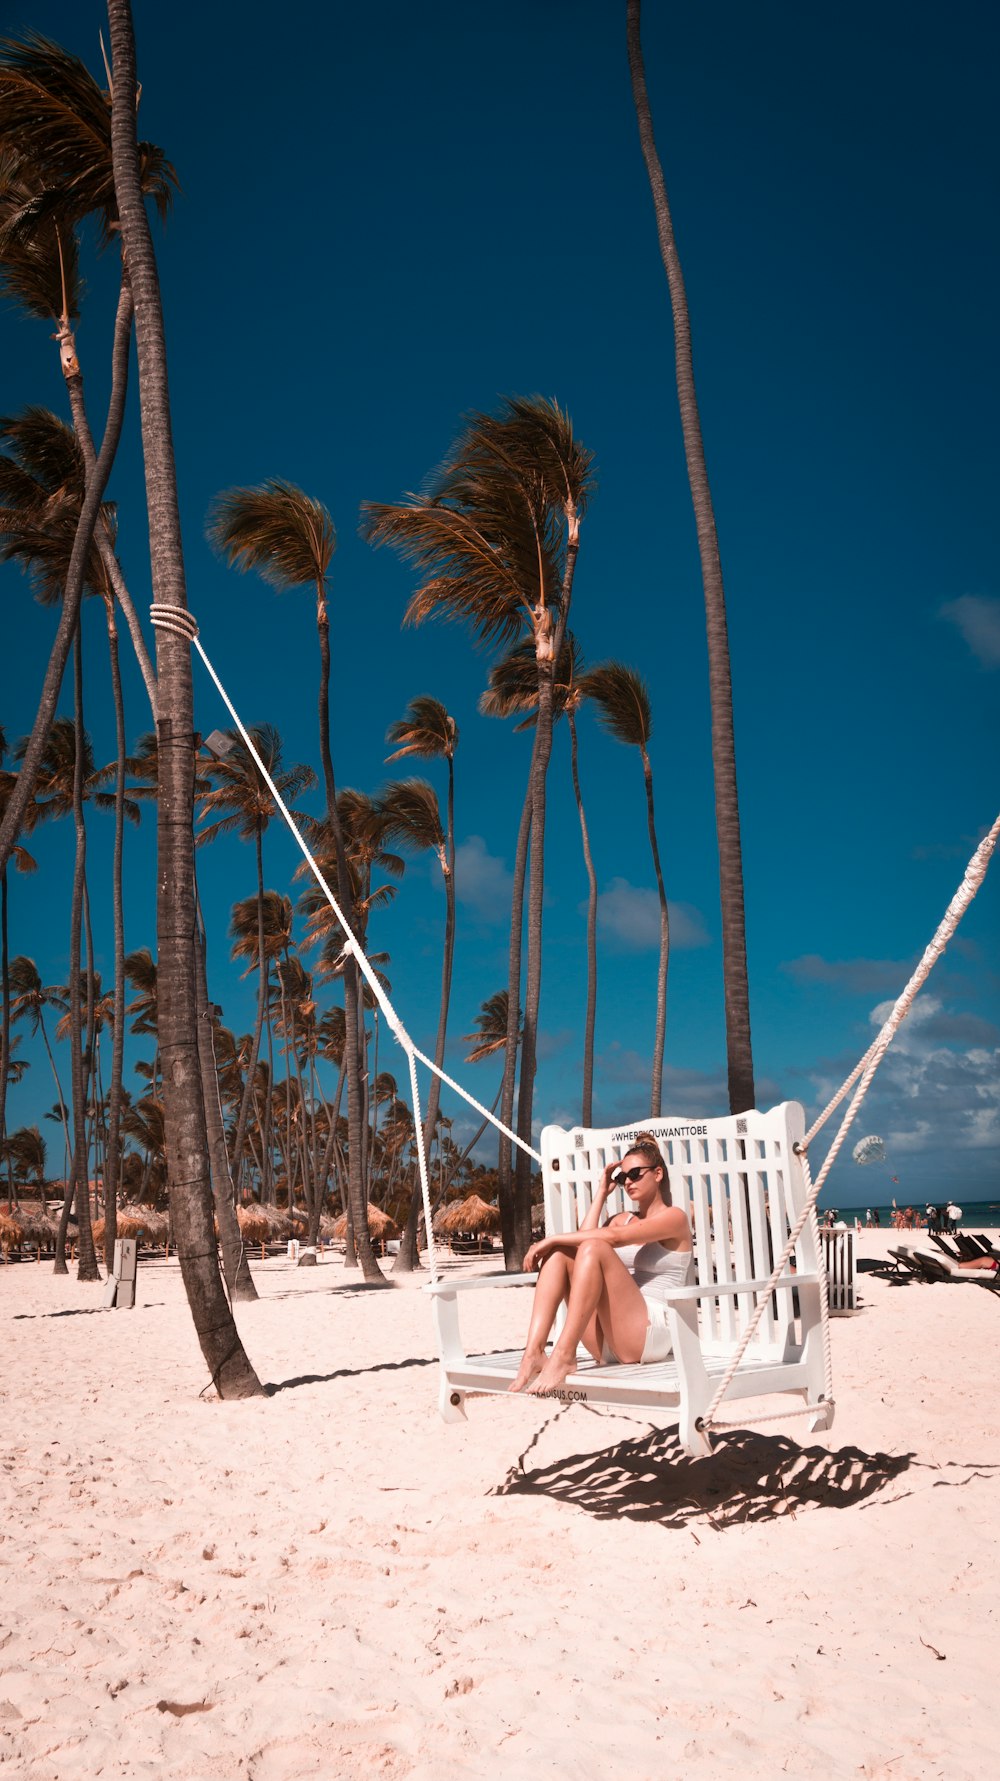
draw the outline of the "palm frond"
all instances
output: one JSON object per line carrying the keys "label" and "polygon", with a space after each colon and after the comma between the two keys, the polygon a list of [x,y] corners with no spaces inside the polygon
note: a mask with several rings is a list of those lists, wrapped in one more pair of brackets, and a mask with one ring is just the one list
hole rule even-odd
{"label": "palm frond", "polygon": [[436,792],[427,780],[416,777],[389,783],[380,795],[379,802],[383,818],[385,840],[418,850],[432,849],[444,856],[445,836]]}
{"label": "palm frond", "polygon": [[642,749],[648,746],[652,728],[651,706],[647,685],[638,673],[621,662],[611,661],[598,666],[582,675],[578,684],[582,696],[590,699],[597,705],[601,725],[620,742]]}
{"label": "palm frond", "polygon": [[[117,214],[112,164],[110,96],[100,88],[82,62],[56,43],[35,32],[0,43],[0,144],[29,161],[37,182],[36,216],[59,215],[72,221],[97,212],[107,242],[116,224]],[[162,220],[166,215],[178,182],[174,169],[156,145],[139,143],[140,174],[143,193],[153,199]]]}
{"label": "palm frond", "polygon": [[0,417],[0,444],[15,454],[18,467],[32,479],[38,492],[37,499],[74,495],[82,501],[86,480],[86,470],[82,451],[75,432],[50,410],[38,405],[29,405],[17,415]]}
{"label": "palm frond", "polygon": [[77,234],[71,222],[52,213],[56,207],[44,204],[27,163],[0,145],[0,291],[29,314],[51,321],[64,316],[74,321],[79,313],[81,290]]}
{"label": "palm frond", "polygon": [[[472,1063],[496,1054],[506,1046],[509,1003],[508,991],[505,989],[497,992],[483,1003],[475,1022],[476,1031],[463,1036],[464,1042],[475,1044],[466,1061]],[[518,1010],[518,1034],[521,1029],[521,1014]]]}
{"label": "palm frond", "polygon": [[391,544],[425,579],[412,596],[404,613],[404,624],[417,625],[435,617],[468,624],[482,643],[510,643],[523,629],[529,609],[537,597],[537,573],[525,574],[517,557],[531,554],[516,550],[490,530],[488,516],[467,514],[445,504],[421,503],[418,497],[401,504],[365,503],[362,533],[373,545]]}
{"label": "palm frond", "polygon": [[242,571],[255,569],[267,583],[281,590],[325,581],[336,545],[336,533],[327,509],[296,486],[279,479],[269,479],[257,488],[232,488],[220,494],[211,506],[207,527],[208,539],[230,565]]}
{"label": "palm frond", "polygon": [[[505,718],[524,712],[532,714],[515,728],[524,729],[534,723],[539,699],[539,669],[534,640],[525,637],[491,666],[486,689],[479,698],[479,711],[486,716]],[[581,660],[575,638],[568,631],[564,637],[554,679],[553,715],[557,721],[571,701],[575,703]]]}
{"label": "palm frond", "polygon": [[419,695],[411,701],[403,718],[390,725],[385,740],[399,745],[387,758],[389,762],[411,755],[428,758],[453,756],[458,740],[458,726],[440,701],[430,695]]}

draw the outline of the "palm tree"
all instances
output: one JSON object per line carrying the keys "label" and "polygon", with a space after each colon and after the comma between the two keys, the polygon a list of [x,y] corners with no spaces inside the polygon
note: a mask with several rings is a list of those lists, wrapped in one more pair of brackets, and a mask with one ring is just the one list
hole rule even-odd
{"label": "palm tree", "polygon": [[[85,456],[78,437],[55,416],[40,408],[27,408],[21,415],[0,421],[0,437],[10,450],[0,457],[0,555],[20,562],[30,575],[39,601],[47,605],[61,599],[69,574],[86,483]],[[99,777],[106,780],[114,771],[116,828],[114,849],[113,894],[117,999],[119,1004],[112,1071],[108,1157],[111,1185],[111,1209],[105,1224],[105,1254],[110,1266],[115,1235],[123,1031],[122,1021],[124,936],[122,890],[123,823],[126,816],[137,821],[137,808],[125,795],[124,714],[119,670],[114,591],[107,567],[107,557],[114,561],[114,512],[107,505],[101,509],[85,564],[84,589],[100,594],[105,602],[117,737],[117,765]],[[77,723],[82,723],[81,632],[78,625],[74,637]],[[81,1246],[81,1263],[86,1266],[86,1244]],[[82,892],[86,903],[86,874]],[[82,812],[77,829],[82,832]]]}
{"label": "palm tree", "polygon": [[[395,895],[395,884],[372,884],[376,869],[396,879],[403,875],[404,861],[384,846],[385,818],[379,803],[367,794],[348,786],[337,797],[339,845],[325,821],[311,825],[311,848],[326,881],[345,872],[349,883],[353,934],[386,991],[389,985],[377,966],[387,962],[387,955],[366,950],[369,915],[390,903]],[[322,942],[319,976],[344,979],[346,1047],[345,1072],[356,1052],[361,1098],[360,1138],[348,1140],[349,1160],[351,1142],[361,1142],[359,1169],[363,1186],[362,1214],[367,1228],[369,1146],[368,1141],[367,1050],[369,1037],[363,1021],[363,1010],[374,1007],[377,1033],[378,1009],[368,985],[361,985],[361,1019],[355,1028],[350,1021],[347,979],[351,964],[343,930],[318,884],[305,865],[299,867],[295,877],[306,880],[298,907],[307,920],[305,947]],[[347,1266],[355,1261],[354,1234],[354,1188],[349,1186]]]}
{"label": "palm tree", "polygon": [[[2,1017],[0,1021],[0,1144],[5,1136],[6,1097],[10,1043],[12,968],[9,960],[7,867],[5,863],[0,873],[0,977],[2,981]],[[4,766],[7,751],[6,734],[0,725],[0,817],[14,788],[16,776]],[[17,843],[12,851],[16,869],[24,874],[37,870],[37,863],[24,846]],[[29,823],[33,814],[30,805],[27,814]]]}
{"label": "palm tree", "polygon": [[641,756],[646,796],[648,830],[660,909],[660,933],[655,1036],[653,1056],[650,1111],[655,1118],[661,1113],[663,1059],[665,1036],[667,980],[669,960],[669,915],[655,826],[653,779],[648,750],[652,727],[652,716],[648,688],[636,672],[619,662],[609,662],[584,674],[580,682],[582,693],[596,704],[603,725],[618,741],[638,749]]}
{"label": "palm tree", "polygon": [[20,1128],[9,1135],[0,1146],[0,1151],[5,1155],[8,1165],[9,1204],[16,1203],[18,1182],[24,1185],[33,1184],[41,1197],[44,1187],[46,1163],[46,1144],[38,1125]]}
{"label": "palm tree", "polygon": [[[247,1067],[243,1106],[249,1111],[249,1101],[253,1096],[254,1078],[264,1023],[269,1007],[269,985],[271,961],[281,956],[291,938],[292,908],[290,899],[279,892],[265,890],[259,885],[256,896],[240,900],[233,906],[230,924],[231,958],[245,957],[258,972],[258,997],[256,1023]],[[232,1168],[234,1180],[239,1181],[239,1164],[242,1159],[242,1142],[238,1154],[235,1141]],[[268,1051],[269,1069],[273,1076],[273,1064],[270,1023],[268,1022]],[[246,1122],[245,1117],[243,1137],[245,1141]],[[241,1138],[237,1125],[237,1141]]]}
{"label": "palm tree", "polygon": [[56,1086],[58,1101],[58,1113],[63,1129],[68,1172],[71,1146],[67,1111],[62,1087],[48,1035],[44,1015],[46,1008],[55,1008],[62,1014],[67,1010],[62,987],[44,987],[33,959],[20,954],[11,961],[9,975],[12,1021],[28,1020],[31,1037],[40,1032]]}
{"label": "palm tree", "polygon": [[[157,914],[160,1048],[163,1062],[167,1152],[171,1176],[173,1228],[186,1292],[209,1373],[221,1397],[258,1395],[262,1389],[238,1336],[221,1277],[213,1226],[213,1201],[203,1093],[198,1062],[198,1017],[193,835],[194,726],[190,649],[185,636],[162,628],[157,631],[159,759]],[[167,363],[158,275],[143,190],[142,157],[135,133],[138,83],[130,0],[108,0],[113,67],[111,129],[113,180],[124,258],[134,306],[153,594],[158,606],[186,611],[185,581],[167,379]]]}
{"label": "palm tree", "polygon": [[[201,847],[223,834],[233,832],[254,843],[257,878],[257,956],[260,974],[254,1041],[243,1100],[235,1134],[231,1164],[234,1181],[239,1177],[253,1088],[253,1082],[266,1008],[266,977],[264,921],[264,888],[262,839],[275,810],[267,784],[238,731],[227,731],[228,753],[213,762],[210,772],[214,786],[202,795],[199,819],[214,818],[196,837],[196,846]],[[273,725],[251,726],[249,733],[256,749],[283,798],[289,803],[315,784],[315,773],[305,764],[283,769],[281,737]]]}
{"label": "palm tree", "polygon": [[[268,583],[281,590],[307,586],[315,589],[320,668],[318,703],[320,751],[326,801],[326,821],[333,846],[338,898],[349,927],[354,928],[355,916],[345,842],[340,823],[330,733],[330,658],[328,576],[337,537],[327,509],[300,489],[279,479],[270,479],[257,488],[233,488],[218,496],[209,517],[209,538],[232,565],[241,570],[256,569]],[[348,1028],[347,1071],[350,1191],[359,1259],[366,1279],[382,1279],[367,1227],[367,1197],[364,1186],[363,1153],[364,1110],[361,1071],[361,1003],[358,968],[351,955],[344,962],[344,1001]]]}
{"label": "palm tree", "polygon": [[[565,713],[571,735],[571,772],[588,884],[587,930],[587,987],[583,1055],[581,1124],[592,1126],[594,1055],[598,967],[596,935],[597,919],[597,881],[580,781],[578,737],[576,717],[584,697],[581,685],[583,665],[575,637],[567,631],[554,676],[553,722]],[[516,728],[521,729],[534,725],[537,708],[537,677],[531,645],[524,642],[517,644],[491,668],[488,687],[478,705],[485,715],[503,717],[522,712],[530,713]]]}
{"label": "palm tree", "polygon": [[[472,1045],[473,1049],[467,1054],[466,1063],[473,1064],[507,1050],[508,1021],[508,991],[502,990],[485,1000],[474,1023],[477,1031],[463,1036],[464,1042]],[[444,1198],[455,1179],[467,1162],[490,1122],[484,1119],[468,1143],[443,1185],[438,1199]],[[494,1114],[502,1092],[503,1082],[502,1077],[490,1112]],[[518,1043],[520,1042],[521,1020],[519,1010],[516,1025]]]}
{"label": "palm tree", "polygon": [[[55,710],[70,647],[76,628],[88,554],[123,423],[133,309],[132,289],[124,259],[113,345],[111,399],[101,449],[96,453],[86,416],[80,370],[71,324],[75,310],[75,227],[85,216],[96,214],[104,243],[115,237],[119,224],[112,151],[112,117],[106,97],[80,61],[38,34],[18,42],[7,40],[0,58],[0,153],[8,158],[10,200],[3,209],[0,251],[10,292],[35,314],[49,320],[58,315],[57,339],[74,421],[88,473],[66,579],[62,610],[15,799],[0,827],[0,865],[6,861],[22,819]],[[134,198],[149,240],[143,198],[150,195],[163,217],[167,212],[176,177],[159,149],[134,142]]]}
{"label": "palm tree", "polygon": [[[85,802],[92,797],[99,804],[110,802],[107,795],[97,790],[99,775],[95,772],[91,744],[83,725],[83,684],[81,651],[74,648],[74,719],[55,719],[36,772],[36,819],[74,817],[75,847],[70,930],[69,1018],[71,1041],[71,1098],[73,1113],[73,1152],[56,1251],[55,1272],[65,1272],[65,1235],[75,1192],[79,1233],[78,1278],[93,1281],[101,1279],[93,1249],[88,1203],[89,1151],[86,1129],[86,1110],[93,1063],[94,1017],[93,977],[94,960],[87,888]],[[81,999],[81,936],[86,929],[86,1017],[85,1024]],[[17,745],[16,756],[22,760],[29,746],[27,738]]]}
{"label": "palm tree", "polygon": [[[445,926],[440,1007],[433,1060],[438,1070],[443,1068],[453,968],[456,920],[455,907],[453,803],[450,797],[447,832],[442,824],[437,796],[432,786],[425,780],[414,778],[389,784],[379,799],[385,820],[385,838],[405,847],[434,852],[442,874],[445,893]],[[417,1235],[421,1201],[419,1181],[415,1186],[396,1265],[397,1271],[410,1272],[417,1264]],[[424,1125],[424,1146],[426,1155],[438,1123],[441,1083],[438,1074],[431,1074]]]}
{"label": "palm tree", "polygon": [[[42,408],[28,408],[18,417],[0,420],[0,438],[11,449],[0,459],[1,555],[20,560],[32,576],[38,597],[44,604],[62,598],[86,484],[85,456],[78,437],[55,416]],[[116,588],[137,632],[138,627],[114,551],[114,510],[106,505],[100,511],[86,567],[85,587],[101,595],[105,608],[117,739],[116,762],[101,778],[115,781],[115,833],[113,863],[113,905],[115,973],[117,1015],[111,1074],[106,1179],[105,1259],[111,1267],[116,1231],[117,1180],[124,1031],[124,920],[122,883],[124,817],[137,820],[135,805],[125,796],[125,725],[118,650]],[[81,646],[78,627],[73,647]]]}
{"label": "palm tree", "polygon": [[[526,629],[534,642],[538,680],[538,711],[529,781],[516,858],[508,994],[512,1012],[520,994],[523,876],[529,833],[531,840],[525,1009],[516,1128],[523,1142],[530,1143],[540,995],[546,781],[552,741],[554,665],[559,655],[570,609],[580,527],[594,479],[591,454],[576,441],[569,421],[555,403],[538,398],[508,398],[497,416],[474,414],[426,494],[395,505],[365,503],[363,530],[373,543],[392,543],[415,566],[422,579],[407,608],[404,623],[418,623],[437,615],[466,621],[484,643],[511,643]],[[509,1179],[509,1153],[501,1146],[500,1198],[506,1260],[517,1267],[530,1241],[530,1179],[524,1153],[519,1152],[513,1191]],[[510,1030],[503,1100],[504,1123],[512,1124],[516,1035]]]}
{"label": "palm tree", "polygon": [[685,287],[663,173],[655,142],[641,47],[640,0],[627,0],[627,41],[633,93],[642,150],[651,187],[660,247],[669,287],[674,326],[676,379],[684,446],[698,540],[706,612],[713,760],[720,873],[724,983],[730,1112],[739,1113],[755,1105],[746,946],[744,898],[727,617],[720,555],[694,378],[690,321]]}
{"label": "palm tree", "polygon": [[235,1211],[235,1190],[226,1146],[219,1061],[219,1048],[231,1043],[231,1037],[220,1026],[221,1009],[209,1002],[207,979],[207,937],[199,906],[199,922],[196,946],[196,988],[198,1012],[198,1049],[216,1221],[218,1225],[225,1278],[231,1300],[255,1301],[258,1296],[250,1270]]}

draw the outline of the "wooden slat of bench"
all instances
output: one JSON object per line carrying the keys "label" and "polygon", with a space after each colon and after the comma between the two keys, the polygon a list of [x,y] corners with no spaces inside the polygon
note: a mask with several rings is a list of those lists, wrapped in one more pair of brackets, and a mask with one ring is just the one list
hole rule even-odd
{"label": "wooden slat of bench", "polygon": [[[680,1392],[679,1372],[675,1362],[601,1365],[591,1359],[581,1360],[565,1382],[566,1392],[582,1390],[595,1397],[610,1392],[618,1399],[626,1398],[654,1403],[677,1400]],[[522,1360],[522,1351],[518,1349],[465,1357],[446,1364],[449,1383],[467,1389],[504,1392],[508,1390]],[[789,1363],[771,1355],[746,1361],[741,1368],[741,1384],[757,1375],[780,1375],[783,1389],[797,1389],[789,1378]],[[705,1369],[710,1377],[720,1378],[728,1361],[729,1354],[705,1355]],[[772,1388],[759,1381],[761,1392]]]}

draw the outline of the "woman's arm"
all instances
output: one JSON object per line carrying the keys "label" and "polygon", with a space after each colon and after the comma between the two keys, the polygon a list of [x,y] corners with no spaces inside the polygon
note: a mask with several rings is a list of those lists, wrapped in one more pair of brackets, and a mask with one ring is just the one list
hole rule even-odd
{"label": "woman's arm", "polygon": [[572,1253],[583,1243],[598,1240],[614,1247],[630,1247],[636,1244],[659,1242],[685,1249],[691,1246],[691,1232],[686,1216],[679,1208],[665,1206],[643,1218],[635,1217],[620,1223],[616,1219],[598,1228],[584,1224],[578,1231],[547,1237],[531,1245],[524,1258],[525,1271],[533,1271],[551,1254],[560,1251]]}
{"label": "woman's arm", "polygon": [[590,1207],[579,1229],[583,1231],[592,1232],[600,1227],[602,1215],[608,1198],[612,1190],[612,1177],[619,1166],[614,1163],[606,1165],[601,1182],[596,1191]]}

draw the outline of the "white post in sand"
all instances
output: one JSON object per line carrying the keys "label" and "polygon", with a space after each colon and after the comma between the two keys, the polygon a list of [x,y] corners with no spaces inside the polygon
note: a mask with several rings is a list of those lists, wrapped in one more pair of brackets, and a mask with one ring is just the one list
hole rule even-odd
{"label": "white post in sand", "polygon": [[137,1239],[115,1239],[113,1270],[107,1283],[104,1298],[104,1308],[135,1308],[137,1261]]}

